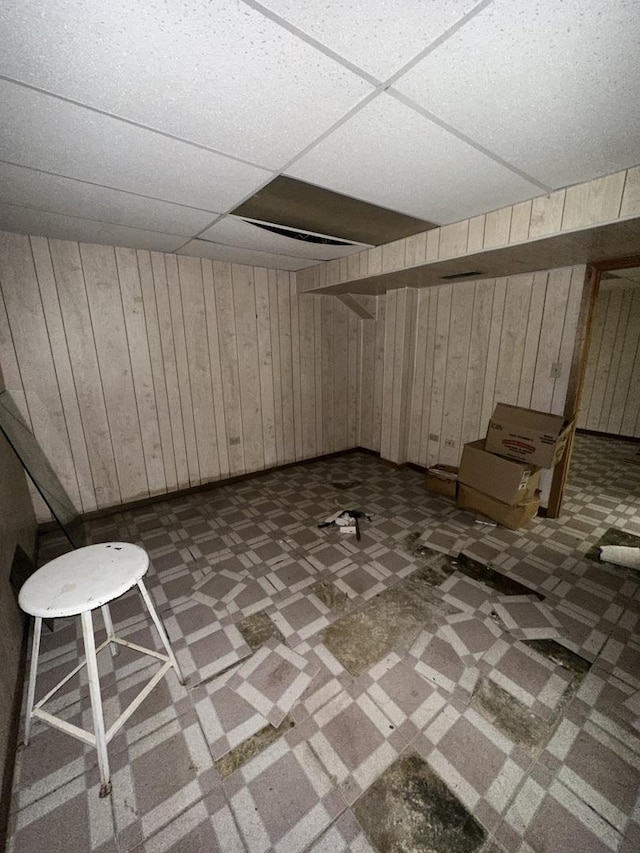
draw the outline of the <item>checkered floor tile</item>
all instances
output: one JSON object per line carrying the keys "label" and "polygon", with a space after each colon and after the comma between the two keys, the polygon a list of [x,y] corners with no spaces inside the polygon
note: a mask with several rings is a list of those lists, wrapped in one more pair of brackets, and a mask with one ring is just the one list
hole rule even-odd
{"label": "checkered floor tile", "polygon": [[507,642],[500,639],[484,655],[479,665],[481,670],[486,676],[528,708],[545,719],[550,719],[563,697],[572,679],[571,674],[563,667],[554,663],[520,642]]}
{"label": "checkered floor tile", "polygon": [[[610,528],[640,536],[640,472],[634,443],[578,435],[561,518],[538,518],[520,532],[480,524],[446,500],[426,492],[420,472],[390,467],[368,454],[356,453],[294,466],[90,522],[88,541],[129,540],[140,544],[151,554],[147,583],[188,681],[183,687],[170,672],[137,709],[109,745],[113,793],[99,800],[95,750],[37,722],[30,745],[17,753],[10,816],[10,853],[173,851],[372,853],[380,837],[360,807],[381,780],[413,755],[487,840],[480,853],[530,853],[541,850],[619,851],[633,853],[640,847],[640,643],[640,579],[634,571],[593,561],[594,547]],[[334,639],[335,629],[394,599],[399,632],[405,618],[416,622],[403,643],[370,643],[371,655],[350,674]],[[119,715],[159,665],[124,648],[115,659],[105,650],[98,663],[107,725]],[[84,654],[78,620],[57,620],[54,632],[43,632],[37,696],[49,690]],[[110,605],[116,631],[124,639],[159,650],[159,641],[134,590]],[[92,723],[86,672],[81,672],[51,699],[50,711],[90,731]],[[367,510],[360,540],[316,525],[342,506]],[[69,549],[63,538],[51,533],[42,541],[42,562]],[[363,647],[384,629],[369,620],[369,635],[358,636]],[[95,616],[97,640],[105,636],[100,615]],[[513,581],[532,591],[524,597]]]}
{"label": "checkered floor tile", "polygon": [[449,705],[438,716],[424,731],[424,735],[415,742],[418,751],[463,803],[488,830],[493,830],[511,799],[513,792],[523,779],[531,761],[529,754],[503,734],[473,709],[468,707],[462,714]]}
{"label": "checkered floor tile", "polygon": [[271,639],[266,642],[252,657],[239,668],[229,680],[229,687],[253,707],[275,727],[279,725],[319,672],[319,668],[283,644]]}
{"label": "checkered floor tile", "polygon": [[493,609],[509,633],[514,637],[520,639],[550,639],[562,637],[561,623],[547,605],[526,596],[520,597],[515,597],[505,598],[493,605]]}
{"label": "checkered floor tile", "polygon": [[366,789],[395,759],[406,744],[405,738],[367,693],[355,685],[343,691],[306,720],[299,728],[296,736],[308,742],[328,773],[336,779],[347,804],[351,805]]}

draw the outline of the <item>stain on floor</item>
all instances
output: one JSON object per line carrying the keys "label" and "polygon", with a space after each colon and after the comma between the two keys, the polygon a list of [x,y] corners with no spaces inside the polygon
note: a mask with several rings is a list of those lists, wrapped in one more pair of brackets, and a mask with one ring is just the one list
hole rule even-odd
{"label": "stain on floor", "polygon": [[377,850],[386,853],[470,853],[479,849],[486,839],[486,831],[432,770],[422,758],[414,753],[408,753],[397,760],[365,793],[353,806],[356,817]]}

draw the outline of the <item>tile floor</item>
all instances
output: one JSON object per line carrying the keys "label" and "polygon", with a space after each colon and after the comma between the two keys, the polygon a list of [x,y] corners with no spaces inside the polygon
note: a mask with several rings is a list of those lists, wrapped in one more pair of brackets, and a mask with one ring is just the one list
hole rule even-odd
{"label": "tile floor", "polygon": [[[488,851],[636,851],[640,849],[640,579],[633,571],[596,563],[585,555],[611,526],[640,537],[640,445],[579,435],[561,519],[537,519],[522,532],[476,524],[473,516],[424,491],[421,473],[393,468],[362,452],[306,464],[92,522],[91,541],[124,540],[141,544],[152,557],[147,581],[188,682],[184,688],[171,672],[110,743],[113,794],[100,800],[95,754],[90,748],[36,722],[30,747],[17,751],[9,848],[14,853],[69,851],[251,851]],[[128,703],[157,665],[125,648],[115,659],[105,651],[99,661],[107,725]],[[76,621],[61,620],[43,638],[38,696],[59,679],[82,651]],[[118,635],[143,645],[158,645],[133,591],[111,606]],[[83,673],[52,700],[50,711],[90,728],[87,682]],[[316,525],[337,508],[366,509],[361,540]],[[53,556],[60,542],[50,536],[41,549],[44,560]]]}

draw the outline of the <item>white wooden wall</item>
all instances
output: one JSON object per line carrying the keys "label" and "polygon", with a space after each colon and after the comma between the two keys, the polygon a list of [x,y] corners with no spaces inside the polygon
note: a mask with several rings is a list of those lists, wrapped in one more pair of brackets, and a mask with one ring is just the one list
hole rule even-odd
{"label": "white wooden wall", "polygon": [[594,311],[587,363],[581,399],[578,427],[591,430],[640,438],[640,283],[614,284],[604,281],[601,285]]}
{"label": "white wooden wall", "polygon": [[[360,319],[334,296],[296,295],[293,275],[289,273],[159,253],[0,233],[0,358],[6,382],[78,509],[85,512],[358,445],[358,385],[360,374]],[[41,504],[36,504],[40,521],[49,517]]]}
{"label": "white wooden wall", "polygon": [[[382,430],[391,430],[388,446],[399,447],[399,430],[407,428],[406,456],[395,460],[427,466],[439,463],[458,464],[463,444],[484,435],[494,406],[498,401],[555,413],[563,412],[585,272],[584,265],[536,273],[481,281],[455,283],[414,291],[416,301],[410,405],[406,410],[407,424],[403,424],[395,366],[404,355],[396,324],[387,319],[396,311],[404,291],[389,292],[386,297],[386,324],[379,303],[377,321],[364,321],[366,340],[364,350],[369,365],[376,335],[386,326],[385,347],[381,358],[383,371],[368,369],[369,382],[362,381],[363,412],[360,444],[377,450],[378,422],[363,416],[372,406],[363,397],[382,399],[379,416]],[[555,379],[550,376],[553,363],[562,363],[562,375]]]}

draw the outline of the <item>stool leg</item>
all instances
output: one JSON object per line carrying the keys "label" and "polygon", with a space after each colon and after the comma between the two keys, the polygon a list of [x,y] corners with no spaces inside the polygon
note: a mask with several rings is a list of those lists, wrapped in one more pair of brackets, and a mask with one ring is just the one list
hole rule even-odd
{"label": "stool leg", "polygon": [[32,644],[32,652],[31,656],[28,688],[24,740],[24,745],[27,746],[29,742],[31,729],[32,718],[32,714],[35,698],[35,690],[42,623],[42,617],[35,617]]}
{"label": "stool leg", "polygon": [[[115,637],[113,625],[110,613],[109,605],[105,603],[101,608],[104,623],[108,638],[111,639]],[[116,656],[118,653],[118,646],[115,642],[111,642],[110,647],[112,656]]]}
{"label": "stool leg", "polygon": [[106,797],[111,791],[110,773],[108,758],[100,688],[91,611],[86,611],[81,613],[82,626],[90,693],[93,721],[101,784],[100,797]]}
{"label": "stool leg", "polygon": [[180,683],[184,685],[184,679],[169,642],[168,638],[144,583],[141,578],[138,582],[138,586],[143,599],[149,613],[155,625],[168,657],[175,671]]}

